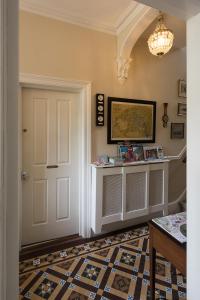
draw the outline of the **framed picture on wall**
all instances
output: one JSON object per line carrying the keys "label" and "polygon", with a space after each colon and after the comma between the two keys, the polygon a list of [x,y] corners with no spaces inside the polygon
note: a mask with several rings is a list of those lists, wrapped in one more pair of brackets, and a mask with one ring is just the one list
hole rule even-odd
{"label": "framed picture on wall", "polygon": [[108,97],[108,110],[107,141],[108,144],[115,144],[121,142],[126,142],[133,143],[137,142],[144,143],[155,143],[155,135],[156,113],[156,101],[150,101],[120,98]]}
{"label": "framed picture on wall", "polygon": [[178,83],[178,95],[179,97],[183,97],[186,98],[187,94],[187,90],[186,81],[184,80],[179,80]]}
{"label": "framed picture on wall", "polygon": [[178,107],[177,114],[179,116],[186,116],[187,110],[187,108],[186,103],[178,103]]}
{"label": "framed picture on wall", "polygon": [[184,139],[184,123],[171,123],[171,139]]}

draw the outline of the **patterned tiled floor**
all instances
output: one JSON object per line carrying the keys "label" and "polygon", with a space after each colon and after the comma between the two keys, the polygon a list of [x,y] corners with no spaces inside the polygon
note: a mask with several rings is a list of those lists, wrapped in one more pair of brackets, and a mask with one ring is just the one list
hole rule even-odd
{"label": "patterned tiled floor", "polygon": [[[108,299],[119,300],[125,299],[130,300],[145,300],[150,299],[149,294],[149,265],[148,242],[148,230],[146,226],[141,228],[115,235],[85,244],[46,255],[41,256],[31,260],[27,260],[20,263],[20,294],[19,299],[56,299],[82,300],[89,299],[104,300]],[[186,300],[186,287],[185,278],[168,262],[162,257],[158,255],[156,269],[157,273],[156,278],[156,299]]]}

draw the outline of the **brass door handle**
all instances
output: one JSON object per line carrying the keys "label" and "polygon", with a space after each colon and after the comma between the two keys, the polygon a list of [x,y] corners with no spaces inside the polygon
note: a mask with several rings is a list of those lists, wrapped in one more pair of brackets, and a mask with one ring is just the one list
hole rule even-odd
{"label": "brass door handle", "polygon": [[24,181],[28,179],[29,178],[29,174],[25,171],[22,171],[21,174],[21,179]]}
{"label": "brass door handle", "polygon": [[58,165],[48,165],[47,168],[50,169],[54,168],[58,168]]}

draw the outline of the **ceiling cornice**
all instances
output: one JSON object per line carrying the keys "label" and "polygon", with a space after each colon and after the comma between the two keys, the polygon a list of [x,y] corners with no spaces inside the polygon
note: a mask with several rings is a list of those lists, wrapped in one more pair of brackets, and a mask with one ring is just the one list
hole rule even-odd
{"label": "ceiling cornice", "polygon": [[111,25],[100,22],[96,22],[83,17],[77,16],[70,14],[66,11],[61,10],[49,7],[45,7],[40,0],[20,0],[20,10],[22,10],[39,15],[65,22],[69,23],[90,29],[102,32],[113,35],[117,35],[122,32],[135,16],[137,13],[138,8],[141,5],[133,1],[121,15],[119,19],[117,20],[116,24]]}
{"label": "ceiling cornice", "polygon": [[108,24],[104,24],[99,22],[95,22],[83,17],[79,17],[68,13],[65,11],[61,11],[57,9],[58,10],[48,7],[48,8],[41,5],[41,1],[39,0],[21,0],[20,3],[20,10],[22,10],[39,15],[65,22],[69,23],[83,27],[94,30],[103,32],[108,34],[115,35],[117,34],[117,28],[114,27],[116,26],[111,26]]}
{"label": "ceiling cornice", "polygon": [[135,4],[131,4],[127,9],[120,17],[116,26],[117,35],[119,34],[128,26],[138,13],[138,12],[141,8],[140,9],[141,5],[138,3],[133,3]]}

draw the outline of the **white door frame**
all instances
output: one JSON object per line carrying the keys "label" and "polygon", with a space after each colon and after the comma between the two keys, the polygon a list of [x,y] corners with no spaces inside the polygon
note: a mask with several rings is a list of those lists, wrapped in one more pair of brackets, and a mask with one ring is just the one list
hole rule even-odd
{"label": "white door frame", "polygon": [[10,0],[0,0],[0,87],[0,299],[4,300],[13,299],[17,299],[19,290],[18,283],[18,258],[19,254],[18,219],[18,186],[17,182],[18,176],[18,142],[17,138],[18,126],[18,115],[16,98],[18,91],[18,27],[19,5],[18,0],[14,1]]}
{"label": "white door frame", "polygon": [[[22,146],[22,88],[26,87],[29,88],[48,89],[56,91],[76,92],[80,95],[81,108],[80,106],[81,116],[81,125],[80,146],[81,144],[80,180],[79,215],[79,234],[84,237],[90,237],[90,188],[91,190],[90,183],[91,169],[90,165],[91,161],[91,83],[86,81],[66,80],[61,78],[57,78],[32,74],[20,73],[20,86],[19,109],[19,138],[21,141],[19,144],[21,148]],[[21,199],[21,208],[20,210],[22,214],[22,184],[20,179],[19,186],[19,199]],[[19,151],[20,171],[22,170],[22,148]],[[22,226],[22,216],[21,216],[20,220]]]}
{"label": "white door frame", "polygon": [[0,3],[0,18],[1,22],[0,39],[1,42],[0,47],[0,68],[1,72],[0,87],[0,147],[0,206],[0,299],[5,299],[6,291],[6,231],[6,189],[5,185],[6,181],[6,164],[5,159],[6,141],[5,137],[6,133],[6,120],[5,107],[7,103],[6,87],[7,83],[4,72],[6,71],[5,59],[7,55],[6,43],[5,39],[6,35],[5,29],[6,25],[5,14],[4,16],[6,10],[5,5],[5,1],[1,0]]}

